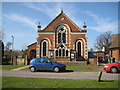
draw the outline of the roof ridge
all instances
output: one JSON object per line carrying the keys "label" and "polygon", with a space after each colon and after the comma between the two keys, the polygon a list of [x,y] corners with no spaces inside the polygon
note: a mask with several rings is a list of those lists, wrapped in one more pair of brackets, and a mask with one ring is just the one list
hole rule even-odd
{"label": "roof ridge", "polygon": [[72,23],[75,27],[81,31],[82,29],[77,26],[66,14],[65,14],[62,10],[60,14],[57,15],[59,16],[56,16],[45,28],[41,31],[43,31],[51,25],[51,23],[52,23],[62,14]]}
{"label": "roof ridge", "polygon": [[52,20],[43,30],[45,30],[49,25],[50,27],[51,23],[55,21],[63,12],[62,12]]}
{"label": "roof ridge", "polygon": [[81,30],[70,18],[65,14],[63,14],[67,17],[68,21],[69,19],[70,21],[74,26],[80,30]]}

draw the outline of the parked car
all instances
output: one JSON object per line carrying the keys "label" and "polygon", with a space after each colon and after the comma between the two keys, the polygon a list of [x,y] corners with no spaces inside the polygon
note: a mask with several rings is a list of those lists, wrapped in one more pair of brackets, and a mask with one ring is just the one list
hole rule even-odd
{"label": "parked car", "polygon": [[98,57],[97,58],[99,63],[108,63],[108,61],[104,59],[102,59],[104,58],[100,56]]}
{"label": "parked car", "polygon": [[120,71],[120,61],[117,62],[104,65],[104,69],[106,72],[110,72],[115,73],[119,71]]}
{"label": "parked car", "polygon": [[66,70],[66,65],[55,62],[50,59],[46,58],[35,58],[31,60],[30,63],[29,68],[31,72],[34,72],[38,70],[51,70],[55,72],[63,71]]}
{"label": "parked car", "polygon": [[97,57],[99,62],[102,63],[103,61],[103,57],[99,56],[100,57]]}

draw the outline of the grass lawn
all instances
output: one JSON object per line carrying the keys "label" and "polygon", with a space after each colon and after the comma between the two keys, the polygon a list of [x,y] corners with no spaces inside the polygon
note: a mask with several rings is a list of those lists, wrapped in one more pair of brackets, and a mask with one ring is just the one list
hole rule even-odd
{"label": "grass lawn", "polygon": [[67,68],[67,70],[71,70],[80,71],[98,71],[103,70],[103,66],[91,65],[68,65]]}
{"label": "grass lawn", "polygon": [[0,65],[0,69],[9,70],[17,68],[24,66],[26,65]]}
{"label": "grass lawn", "polygon": [[[66,71],[67,70],[80,71],[98,71],[103,70],[103,66],[91,65],[67,65]],[[26,69],[22,69],[25,70],[29,70],[29,68],[24,68]]]}
{"label": "grass lawn", "polygon": [[68,80],[62,79],[51,79],[37,78],[33,78],[17,77],[2,77],[2,87],[5,88],[118,88],[118,80],[105,80],[101,82],[97,82],[96,80],[78,80],[66,79]]}

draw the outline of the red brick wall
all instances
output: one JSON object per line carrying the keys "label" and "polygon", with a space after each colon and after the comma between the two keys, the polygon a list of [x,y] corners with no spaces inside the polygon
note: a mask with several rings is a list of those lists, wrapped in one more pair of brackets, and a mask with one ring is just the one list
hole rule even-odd
{"label": "red brick wall", "polygon": [[[56,26],[56,24],[65,22],[67,25],[71,26],[71,31],[76,31],[80,31],[80,29],[78,30],[78,28],[74,26],[72,22],[67,18],[69,17],[65,17],[67,16],[63,13],[59,14],[61,15],[57,15],[59,16],[55,18],[52,23],[51,22],[47,28],[45,28],[45,31],[49,32],[47,31],[53,31],[54,30],[54,26]],[[64,20],[61,20],[62,17],[64,17]]]}
{"label": "red brick wall", "polygon": [[96,52],[96,56],[99,57],[103,57],[104,60],[104,52]]}
{"label": "red brick wall", "polygon": [[[82,42],[82,53],[84,58],[84,55],[85,51],[84,53],[85,42],[87,42],[86,33],[84,32],[83,34],[82,30],[77,27],[64,13],[60,13],[43,31],[38,32],[38,36],[37,41],[39,45],[40,51],[39,56],[37,53],[38,58],[39,57],[43,56],[41,54],[41,44],[43,40],[46,40],[48,43],[48,50],[49,54],[48,52],[49,55],[52,51],[50,51],[49,50],[53,50],[59,46],[59,44],[57,42],[58,38],[57,40],[57,31],[55,31],[60,25],[60,23],[64,23],[63,25],[65,26],[67,30],[66,29],[67,37],[67,43],[64,45],[69,49],[76,49],[76,45],[75,44],[76,42],[78,37],[83,39],[78,39],[79,40]],[[70,61],[70,59],[68,58],[58,58],[54,60],[61,61]],[[36,45],[33,45],[29,47],[28,52],[29,52],[31,51],[29,50],[36,49]],[[61,18],[64,18],[64,20],[61,20]],[[29,53],[28,53],[28,57],[29,57]],[[48,57],[51,55],[46,56]],[[44,39],[47,38],[49,39]],[[83,40],[84,38],[84,42]]]}
{"label": "red brick wall", "polygon": [[32,50],[36,50],[36,47],[37,43],[35,43],[33,44],[29,46],[28,45],[27,56],[29,60],[30,58],[30,51]]}
{"label": "red brick wall", "polygon": [[97,65],[97,59],[90,58],[89,60],[90,64]]}
{"label": "red brick wall", "polygon": [[120,50],[118,49],[114,49],[112,50],[111,51],[111,56],[114,57],[116,62],[119,61],[120,61]]}

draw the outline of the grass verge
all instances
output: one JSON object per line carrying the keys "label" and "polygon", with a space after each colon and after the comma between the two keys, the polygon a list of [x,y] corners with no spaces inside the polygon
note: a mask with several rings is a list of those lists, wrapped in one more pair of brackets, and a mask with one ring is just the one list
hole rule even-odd
{"label": "grass verge", "polygon": [[1,65],[1,69],[8,70],[9,70],[17,68],[24,66],[27,66],[25,65]]}
{"label": "grass verge", "polygon": [[5,88],[118,88],[118,80],[105,80],[101,82],[97,82],[96,80],[78,80],[66,79],[68,80],[62,79],[51,79],[37,78],[33,78],[17,77],[1,77],[3,78],[2,83],[2,87]]}
{"label": "grass verge", "polygon": [[98,71],[103,70],[103,66],[91,65],[68,65],[67,68],[67,70],[82,71]]}

